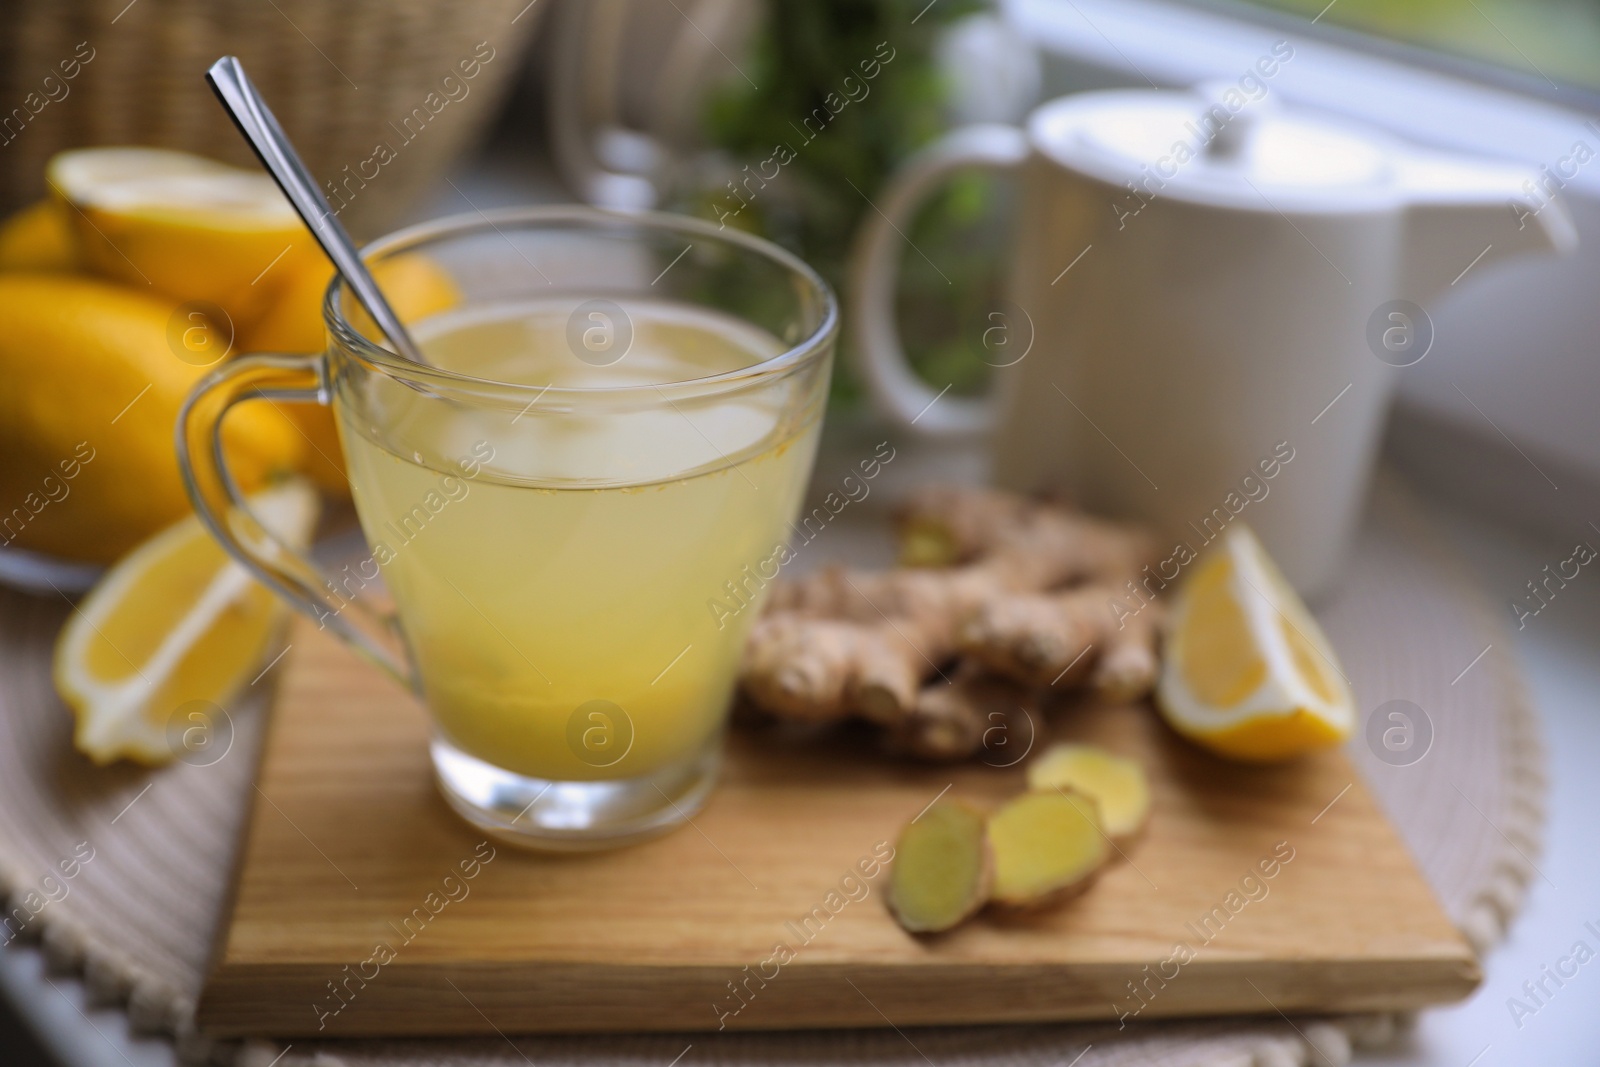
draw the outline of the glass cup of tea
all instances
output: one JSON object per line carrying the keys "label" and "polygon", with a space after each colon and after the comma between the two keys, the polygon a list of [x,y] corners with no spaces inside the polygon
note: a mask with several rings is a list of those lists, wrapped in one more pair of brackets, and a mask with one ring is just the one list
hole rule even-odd
{"label": "glass cup of tea", "polygon": [[[406,229],[370,245],[363,255],[383,276],[420,278],[440,309],[407,325],[428,363],[413,363],[392,352],[342,282],[331,284],[324,306],[328,348],[317,356],[251,355],[230,362],[197,386],[178,421],[178,460],[197,511],[224,547],[272,589],[417,693],[432,718],[431,758],[442,795],[465,819],[508,841],[553,850],[601,849],[651,836],[689,819],[714,783],[744,640],[761,604],[749,574],[780,552],[810,476],[839,323],[835,296],[811,268],[767,241],[684,217],[546,206],[443,219]],[[227,474],[217,432],[229,407],[256,398],[331,407],[368,555],[331,576],[271,537],[251,515]]]}

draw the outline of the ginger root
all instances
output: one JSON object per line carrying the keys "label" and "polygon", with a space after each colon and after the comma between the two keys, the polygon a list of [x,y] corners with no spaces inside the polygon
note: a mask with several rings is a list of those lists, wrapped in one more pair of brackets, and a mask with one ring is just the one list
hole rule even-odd
{"label": "ginger root", "polygon": [[1143,529],[1099,519],[1060,506],[999,490],[959,486],[929,486],[912,493],[897,507],[895,519],[903,563],[917,567],[943,567],[980,560],[1001,559],[1008,564],[1018,586],[1038,589],[1093,578],[1131,577],[1152,557],[1153,543]]}
{"label": "ginger root", "polygon": [[1079,744],[1056,744],[1033,759],[1027,767],[1027,782],[1030,789],[1037,791],[1069,790],[1095,800],[1106,834],[1120,846],[1136,836],[1147,822],[1151,805],[1149,783],[1138,762],[1120,757],[1095,746]]}
{"label": "ginger root", "polygon": [[1146,531],[999,490],[933,486],[911,494],[895,512],[903,566],[884,571],[828,567],[802,578],[774,582],[764,614],[753,627],[741,673],[741,689],[751,703],[774,716],[823,723],[857,716],[885,727],[889,748],[930,760],[962,758],[981,752],[991,731],[1030,704],[1029,691],[1061,692],[1085,687],[1101,700],[1132,701],[1149,693],[1157,673],[1158,608],[1146,603],[1137,614],[1112,607],[1154,554]]}
{"label": "ginger root", "polygon": [[896,844],[887,897],[888,906],[902,928],[915,933],[931,933],[949,930],[979,910],[988,901],[993,868],[983,815],[957,800],[939,799],[903,829]]}
{"label": "ginger root", "polygon": [[1105,641],[1107,633],[1114,628],[1114,617],[1108,603],[1115,592],[1096,583],[1058,593],[1005,596],[990,600],[964,622],[959,637],[961,651],[987,668],[1027,684],[1049,686],[1060,683],[1069,670],[1078,670],[1071,685],[1088,677],[1092,663],[1085,662],[1087,652]]}
{"label": "ginger root", "polygon": [[855,714],[884,725],[892,725],[912,709],[923,682],[955,651],[956,622],[975,609],[1000,580],[982,564],[942,571],[906,569],[874,572],[828,567],[796,581],[775,583],[765,614],[752,629],[742,672],[744,690],[757,705],[790,717],[827,721]]}
{"label": "ginger root", "polygon": [[927,760],[958,760],[982,752],[996,755],[996,762],[1005,763],[1005,747],[1013,742],[1013,733],[1024,739],[1032,738],[1032,723],[1025,731],[1021,723],[1037,715],[1037,705],[1031,690],[974,668],[963,668],[948,683],[940,682],[922,688],[910,710],[895,722],[884,738],[888,751],[908,754]]}
{"label": "ginger root", "polygon": [[996,865],[990,899],[999,906],[1017,909],[1031,909],[1061,900],[1084,890],[1109,859],[1110,846],[1094,799],[1069,790],[1029,791],[1008,802],[988,819],[988,836]]}
{"label": "ginger root", "polygon": [[1156,650],[1161,615],[1158,604],[1147,605],[1144,611],[1119,615],[1112,606],[1119,592],[1110,585],[1090,584],[1055,593],[1006,596],[990,599],[966,619],[957,638],[960,652],[986,667],[1022,683],[1043,687],[1087,685],[1106,701],[1130,701],[1149,693],[1160,665]]}
{"label": "ginger root", "polygon": [[758,620],[747,645],[742,672],[744,693],[758,706],[774,714],[799,720],[830,721],[858,714],[875,721],[892,721],[915,702],[924,677],[923,651],[884,622],[876,625],[851,621],[778,614]]}
{"label": "ginger root", "polygon": [[1160,601],[1152,601],[1136,615],[1123,616],[1117,628],[1105,631],[1103,646],[1089,678],[1089,686],[1101,700],[1110,703],[1128,703],[1150,695],[1160,670],[1158,647],[1166,610]]}

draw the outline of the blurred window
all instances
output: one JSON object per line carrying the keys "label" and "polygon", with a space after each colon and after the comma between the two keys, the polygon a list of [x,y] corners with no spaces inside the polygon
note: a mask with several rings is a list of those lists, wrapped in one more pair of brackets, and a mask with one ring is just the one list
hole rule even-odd
{"label": "blurred window", "polygon": [[1330,30],[1353,32],[1419,55],[1430,53],[1450,67],[1479,66],[1530,89],[1551,93],[1567,85],[1600,91],[1600,0],[1316,0],[1199,0],[1202,6],[1243,14],[1279,13],[1303,24],[1307,18]]}

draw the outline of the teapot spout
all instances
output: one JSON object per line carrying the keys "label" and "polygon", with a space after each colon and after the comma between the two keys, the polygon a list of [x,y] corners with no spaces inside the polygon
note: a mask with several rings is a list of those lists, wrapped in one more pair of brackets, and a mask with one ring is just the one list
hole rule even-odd
{"label": "teapot spout", "polygon": [[1541,174],[1520,166],[1419,153],[1403,162],[1401,178],[1411,200],[1406,208],[1401,282],[1408,296],[1421,302],[1447,291],[1471,271],[1475,272],[1488,263],[1526,253],[1572,254],[1578,243],[1577,229],[1565,204],[1539,185]]}

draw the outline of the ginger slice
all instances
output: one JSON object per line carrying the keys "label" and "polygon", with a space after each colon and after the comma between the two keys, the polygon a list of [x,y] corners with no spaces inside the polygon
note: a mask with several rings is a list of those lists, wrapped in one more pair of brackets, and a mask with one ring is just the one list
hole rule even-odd
{"label": "ginger slice", "polygon": [[1013,908],[1033,908],[1067,898],[1086,888],[1108,859],[1110,848],[1095,802],[1089,796],[1066,790],[1026,792],[1000,808],[988,820],[988,836],[994,859],[995,870],[990,897],[997,905]]}
{"label": "ginger slice", "polygon": [[942,798],[905,826],[897,842],[887,897],[890,911],[903,928],[916,934],[948,931],[976,912],[989,898],[993,864],[983,815],[960,801]]}
{"label": "ginger slice", "polygon": [[1026,769],[1029,788],[1036,791],[1071,790],[1095,800],[1105,832],[1118,844],[1135,837],[1147,822],[1151,804],[1150,790],[1146,776],[1137,762],[1117,756],[1099,747],[1079,744],[1058,744],[1052,746],[1033,760]]}

